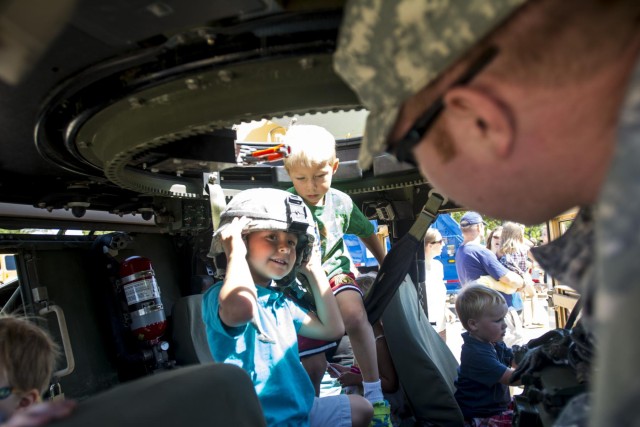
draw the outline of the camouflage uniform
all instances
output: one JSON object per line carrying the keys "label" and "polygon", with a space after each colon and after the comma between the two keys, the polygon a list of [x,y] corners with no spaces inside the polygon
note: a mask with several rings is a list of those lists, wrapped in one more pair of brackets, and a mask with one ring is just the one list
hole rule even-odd
{"label": "camouflage uniform", "polygon": [[640,174],[638,170],[638,160],[640,156],[640,61],[632,77],[618,127],[618,142],[609,173],[602,190],[596,212],[595,237],[594,277],[595,291],[594,307],[599,356],[594,375],[595,400],[593,407],[593,425],[637,425],[640,415],[636,404],[640,399],[640,343],[635,339],[640,321],[640,286],[634,281],[640,278],[640,235],[638,231],[640,191]]}
{"label": "camouflage uniform", "polygon": [[[637,231],[640,218],[640,209],[634,208],[640,199],[640,175],[637,164],[640,152],[640,64],[634,72],[620,119],[617,148],[597,205],[582,209],[571,228],[559,239],[535,252],[536,258],[544,269],[563,283],[578,290],[585,298],[583,322],[588,330],[596,334],[598,347],[593,376],[593,398],[591,415],[587,415],[589,400],[580,399],[568,409],[573,425],[585,425],[587,416],[593,426],[636,425],[639,418],[637,404],[640,399],[640,343],[634,341],[640,321],[640,286],[635,285],[635,278],[640,276],[640,235]],[[335,69],[358,94],[364,106],[370,111],[359,159],[362,167],[369,167],[373,156],[385,150],[387,137],[396,121],[399,109],[404,101],[431,83],[444,71],[459,59],[479,40],[517,9],[522,1],[512,0],[427,1],[423,0],[350,0],[347,5],[334,65]]]}
{"label": "camouflage uniform", "polygon": [[[637,407],[640,396],[640,386],[636,378],[640,375],[640,344],[635,341],[640,315],[637,305],[640,300],[640,287],[635,284],[635,277],[640,277],[640,264],[636,258],[640,251],[640,233],[635,232],[640,210],[634,207],[640,198],[640,178],[636,162],[640,157],[640,62],[638,62],[630,83],[618,128],[618,142],[612,163],[597,204],[592,208],[583,208],[569,230],[561,237],[545,246],[532,249],[541,267],[562,283],[578,290],[584,299],[583,321],[588,329],[596,335],[598,356],[593,372],[593,394],[591,426],[621,426],[636,425],[640,417]],[[582,400],[581,404],[566,410],[584,414],[588,400]]]}

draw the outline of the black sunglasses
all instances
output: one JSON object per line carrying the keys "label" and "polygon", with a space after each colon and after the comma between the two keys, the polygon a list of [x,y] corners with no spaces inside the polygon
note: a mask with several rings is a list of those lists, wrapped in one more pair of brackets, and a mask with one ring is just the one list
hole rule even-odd
{"label": "black sunglasses", "polygon": [[[443,95],[440,95],[435,101],[426,111],[426,112],[415,121],[413,125],[401,139],[396,142],[390,143],[388,147],[387,152],[395,156],[398,160],[412,165],[418,166],[412,153],[413,148],[421,141],[432,126],[444,108]],[[450,87],[451,88],[468,84],[471,80],[485,68],[495,57],[499,51],[497,47],[493,46],[483,52],[477,60],[473,62],[463,75],[456,80]]]}

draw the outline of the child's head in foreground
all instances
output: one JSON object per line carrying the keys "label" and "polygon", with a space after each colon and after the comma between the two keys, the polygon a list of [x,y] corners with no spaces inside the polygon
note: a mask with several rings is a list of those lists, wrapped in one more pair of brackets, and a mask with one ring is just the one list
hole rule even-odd
{"label": "child's head in foreground", "polygon": [[255,284],[266,285],[272,280],[293,280],[297,269],[309,251],[315,239],[315,225],[312,215],[300,197],[279,189],[257,188],[242,191],[233,198],[222,213],[219,227],[213,237],[213,253],[221,253],[220,232],[230,226],[235,218],[245,217],[247,221],[242,230],[247,250],[247,260]]}
{"label": "child's head in foreground", "polygon": [[481,285],[466,285],[458,295],[455,304],[456,310],[463,326],[467,330],[471,336],[486,342],[496,342],[502,340],[506,331],[505,317],[508,311],[508,307],[504,298],[499,292]]}
{"label": "child's head in foreground", "polygon": [[286,133],[283,142],[289,146],[291,151],[288,157],[284,161],[284,166],[290,177],[296,191],[308,204],[315,206],[323,204],[324,196],[330,189],[333,175],[337,170],[339,162],[336,155],[335,140],[332,134],[322,127],[313,125],[294,125]]}
{"label": "child's head in foreground", "polygon": [[29,406],[39,401],[41,395],[47,388],[49,384],[58,352],[58,347],[44,330],[25,318],[1,315],[0,320],[0,419],[5,419],[11,416],[15,411]]}

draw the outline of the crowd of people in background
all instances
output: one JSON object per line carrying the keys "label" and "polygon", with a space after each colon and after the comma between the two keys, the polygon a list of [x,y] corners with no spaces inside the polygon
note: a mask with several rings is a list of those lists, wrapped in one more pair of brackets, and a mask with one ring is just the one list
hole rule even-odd
{"label": "crowd of people in background", "polygon": [[[525,225],[507,221],[499,225],[495,225],[491,230],[486,230],[476,236],[504,267],[523,278],[523,287],[515,289],[494,279],[489,272],[493,265],[478,255],[473,257],[480,262],[474,264],[462,257],[463,263],[455,266],[460,269],[459,276],[463,276],[464,283],[475,282],[486,285],[503,292],[506,301],[510,301],[508,305],[519,315],[513,318],[513,328],[541,328],[549,323],[544,319],[549,316],[544,307],[548,294],[548,286],[544,272],[540,269],[530,250],[535,245],[534,240],[540,244],[547,241],[547,233],[546,224],[540,227],[540,239],[529,239],[525,237]],[[444,282],[442,263],[438,260],[446,243],[438,230],[432,226],[425,237],[425,265],[429,312],[432,325],[446,341],[446,322],[452,320],[453,312],[447,308],[450,300]],[[486,268],[482,275],[474,280],[469,280],[468,275],[476,276],[477,272],[467,272],[480,265]],[[522,344],[522,335],[515,331],[515,339],[506,338],[513,344]],[[470,216],[480,215],[472,212],[464,216],[466,225]],[[486,256],[487,252],[481,251],[481,255]],[[462,252],[467,252],[470,248],[464,248]],[[445,314],[441,319],[441,313]]]}

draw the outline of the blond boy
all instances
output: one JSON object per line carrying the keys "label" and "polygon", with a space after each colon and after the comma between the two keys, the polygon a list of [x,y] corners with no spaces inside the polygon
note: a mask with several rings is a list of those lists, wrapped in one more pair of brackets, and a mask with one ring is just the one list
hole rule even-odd
{"label": "blond boy", "polygon": [[508,409],[511,400],[509,389],[510,379],[514,371],[512,367],[514,360],[513,353],[503,341],[507,328],[505,317],[508,311],[507,303],[500,292],[481,285],[469,284],[464,287],[457,297],[455,305],[458,316],[466,332],[462,334],[463,342],[460,359],[455,397],[466,419],[474,421],[468,425],[511,425],[512,411]]}
{"label": "blond boy", "polygon": [[[356,234],[381,264],[384,257],[384,251],[372,225],[348,195],[331,187],[332,179],[339,165],[335,147],[335,138],[322,127],[310,125],[298,125],[290,128],[283,141],[291,147],[291,154],[284,160],[284,165],[293,183],[293,187],[290,191],[302,197],[311,211],[318,228],[322,258],[322,266],[329,280],[353,348],[354,354],[362,373],[365,396],[375,407],[374,424],[379,425],[389,425],[389,407],[383,397],[378,369],[374,334],[368,320],[362,299],[363,295],[355,280],[354,267],[349,255],[343,238],[344,234]],[[301,359],[318,393],[321,379],[327,364],[324,352],[332,344],[300,338],[299,343]]]}

